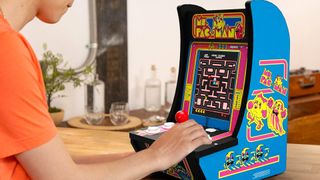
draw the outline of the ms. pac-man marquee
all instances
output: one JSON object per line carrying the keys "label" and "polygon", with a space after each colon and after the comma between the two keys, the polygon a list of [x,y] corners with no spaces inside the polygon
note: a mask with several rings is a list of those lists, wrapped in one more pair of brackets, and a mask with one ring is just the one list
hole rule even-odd
{"label": "ms. pac-man marquee", "polygon": [[286,144],[287,132],[288,102],[289,36],[288,30],[285,19],[277,7],[269,2],[261,0],[254,0],[246,3],[245,9],[223,10],[208,11],[198,6],[190,5],[185,5],[178,7],[181,35],[181,48],[179,74],[175,98],[166,124],[155,127],[144,128],[130,133],[132,144],[137,151],[147,148],[176,122],[175,115],[181,111],[203,126],[212,140],[212,144],[199,147],[178,164],[164,172],[170,175],[182,179],[260,179],[276,175],[285,171],[286,163]]}

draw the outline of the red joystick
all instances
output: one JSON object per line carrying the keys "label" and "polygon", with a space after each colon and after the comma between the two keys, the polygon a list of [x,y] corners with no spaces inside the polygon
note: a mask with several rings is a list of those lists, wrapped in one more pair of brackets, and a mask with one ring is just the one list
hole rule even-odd
{"label": "red joystick", "polygon": [[178,111],[175,115],[175,120],[179,123],[181,123],[185,122],[189,119],[188,114],[183,111]]}

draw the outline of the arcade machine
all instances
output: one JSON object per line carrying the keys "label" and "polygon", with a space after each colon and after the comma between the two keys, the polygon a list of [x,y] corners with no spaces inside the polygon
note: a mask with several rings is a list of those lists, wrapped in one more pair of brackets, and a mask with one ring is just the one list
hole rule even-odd
{"label": "arcade machine", "polygon": [[265,178],[283,173],[286,168],[286,151],[288,104],[289,56],[289,34],[285,19],[279,9],[270,2],[262,0],[253,0],[245,3],[245,9],[223,10],[208,11],[198,6],[192,5],[183,5],[178,7],[181,35],[181,48],[179,73],[175,97],[167,122],[161,126],[145,128],[130,133],[131,142],[135,150],[139,151],[149,147],[159,136],[172,127],[175,123],[189,119],[193,119],[202,125],[212,140],[212,144],[199,147],[178,164],[163,172],[181,179],[260,179]]}

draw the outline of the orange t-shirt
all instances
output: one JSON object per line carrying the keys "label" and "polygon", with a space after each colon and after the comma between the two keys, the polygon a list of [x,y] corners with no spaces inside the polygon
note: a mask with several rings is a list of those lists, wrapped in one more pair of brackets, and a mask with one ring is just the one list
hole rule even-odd
{"label": "orange t-shirt", "polygon": [[16,159],[15,155],[32,149],[48,142],[58,133],[48,112],[48,108],[46,101],[45,89],[42,76],[40,65],[32,49],[26,40],[18,32],[14,31],[6,20],[0,14],[0,180],[19,180],[30,179],[26,172]]}

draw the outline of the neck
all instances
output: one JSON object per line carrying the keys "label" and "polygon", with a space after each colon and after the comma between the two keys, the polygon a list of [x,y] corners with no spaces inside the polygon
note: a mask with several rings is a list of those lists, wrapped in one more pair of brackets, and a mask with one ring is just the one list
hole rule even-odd
{"label": "neck", "polygon": [[37,10],[36,1],[34,0],[0,0],[0,12],[9,23],[14,30],[19,31],[29,22],[36,16]]}

